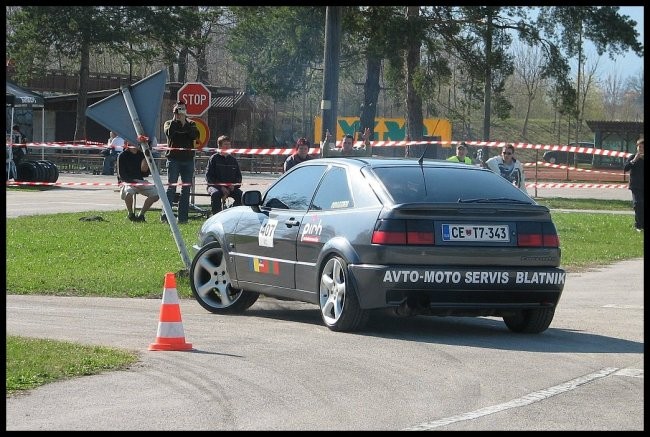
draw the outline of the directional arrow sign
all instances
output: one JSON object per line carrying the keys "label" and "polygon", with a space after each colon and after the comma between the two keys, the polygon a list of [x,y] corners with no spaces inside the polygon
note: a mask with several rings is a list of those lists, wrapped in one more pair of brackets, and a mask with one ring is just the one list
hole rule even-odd
{"label": "directional arrow sign", "polygon": [[[159,118],[167,77],[167,70],[164,69],[128,87],[130,92],[141,124],[146,136],[154,139],[159,125]],[[123,138],[131,144],[138,144],[134,123],[128,110],[121,90],[116,93],[86,108],[86,116],[94,120]]]}

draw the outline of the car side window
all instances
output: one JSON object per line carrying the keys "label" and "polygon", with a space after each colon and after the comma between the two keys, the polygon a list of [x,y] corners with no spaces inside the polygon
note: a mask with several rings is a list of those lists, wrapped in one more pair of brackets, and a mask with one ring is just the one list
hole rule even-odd
{"label": "car side window", "polygon": [[266,192],[262,206],[265,207],[278,209],[307,210],[312,199],[314,192],[327,168],[325,165],[313,165],[300,168],[288,173],[283,177]]}
{"label": "car side window", "polygon": [[325,176],[319,187],[312,203],[312,209],[319,210],[332,210],[350,208],[354,206],[352,195],[350,191],[346,170],[340,167],[333,167]]}

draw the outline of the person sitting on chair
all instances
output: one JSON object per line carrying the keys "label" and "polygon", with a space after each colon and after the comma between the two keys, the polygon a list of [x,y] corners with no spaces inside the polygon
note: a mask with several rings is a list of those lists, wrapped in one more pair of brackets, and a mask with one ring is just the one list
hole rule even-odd
{"label": "person sitting on chair", "polygon": [[[127,217],[130,221],[137,222],[145,222],[145,214],[150,208],[159,198],[155,185],[149,183],[144,178],[151,174],[149,167],[142,150],[138,147],[125,142],[123,152],[119,154],[117,161],[118,173],[118,177],[122,184],[121,189],[121,199],[125,201],[128,213]],[[147,197],[141,208],[139,215],[135,216],[135,194],[140,194]]]}
{"label": "person sitting on chair", "polygon": [[230,196],[234,201],[233,206],[241,205],[242,192],[240,188],[242,180],[242,174],[237,159],[229,153],[224,153],[227,149],[231,147],[231,140],[227,135],[223,135],[218,138],[217,143],[219,150],[210,157],[207,165],[205,177],[208,185],[207,190],[211,198],[211,210],[212,214],[216,214],[222,210],[222,202]]}

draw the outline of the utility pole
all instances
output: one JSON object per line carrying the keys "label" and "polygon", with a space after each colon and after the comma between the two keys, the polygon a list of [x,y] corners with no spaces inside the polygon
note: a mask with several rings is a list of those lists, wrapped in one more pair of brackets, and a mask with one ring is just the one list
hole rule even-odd
{"label": "utility pole", "polygon": [[342,11],[342,7],[331,6],[327,6],[326,13],[324,55],[324,67],[323,88],[321,104],[321,111],[322,123],[320,136],[321,140],[325,137],[325,133],[328,129],[336,140],[338,91],[339,69]]}

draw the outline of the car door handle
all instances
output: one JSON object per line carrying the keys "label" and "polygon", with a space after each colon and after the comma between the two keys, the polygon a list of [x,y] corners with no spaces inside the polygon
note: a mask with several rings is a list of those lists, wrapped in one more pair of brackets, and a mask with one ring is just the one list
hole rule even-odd
{"label": "car door handle", "polygon": [[285,221],[285,225],[290,228],[290,227],[294,226],[298,226],[300,225],[300,221],[293,219],[289,219]]}

